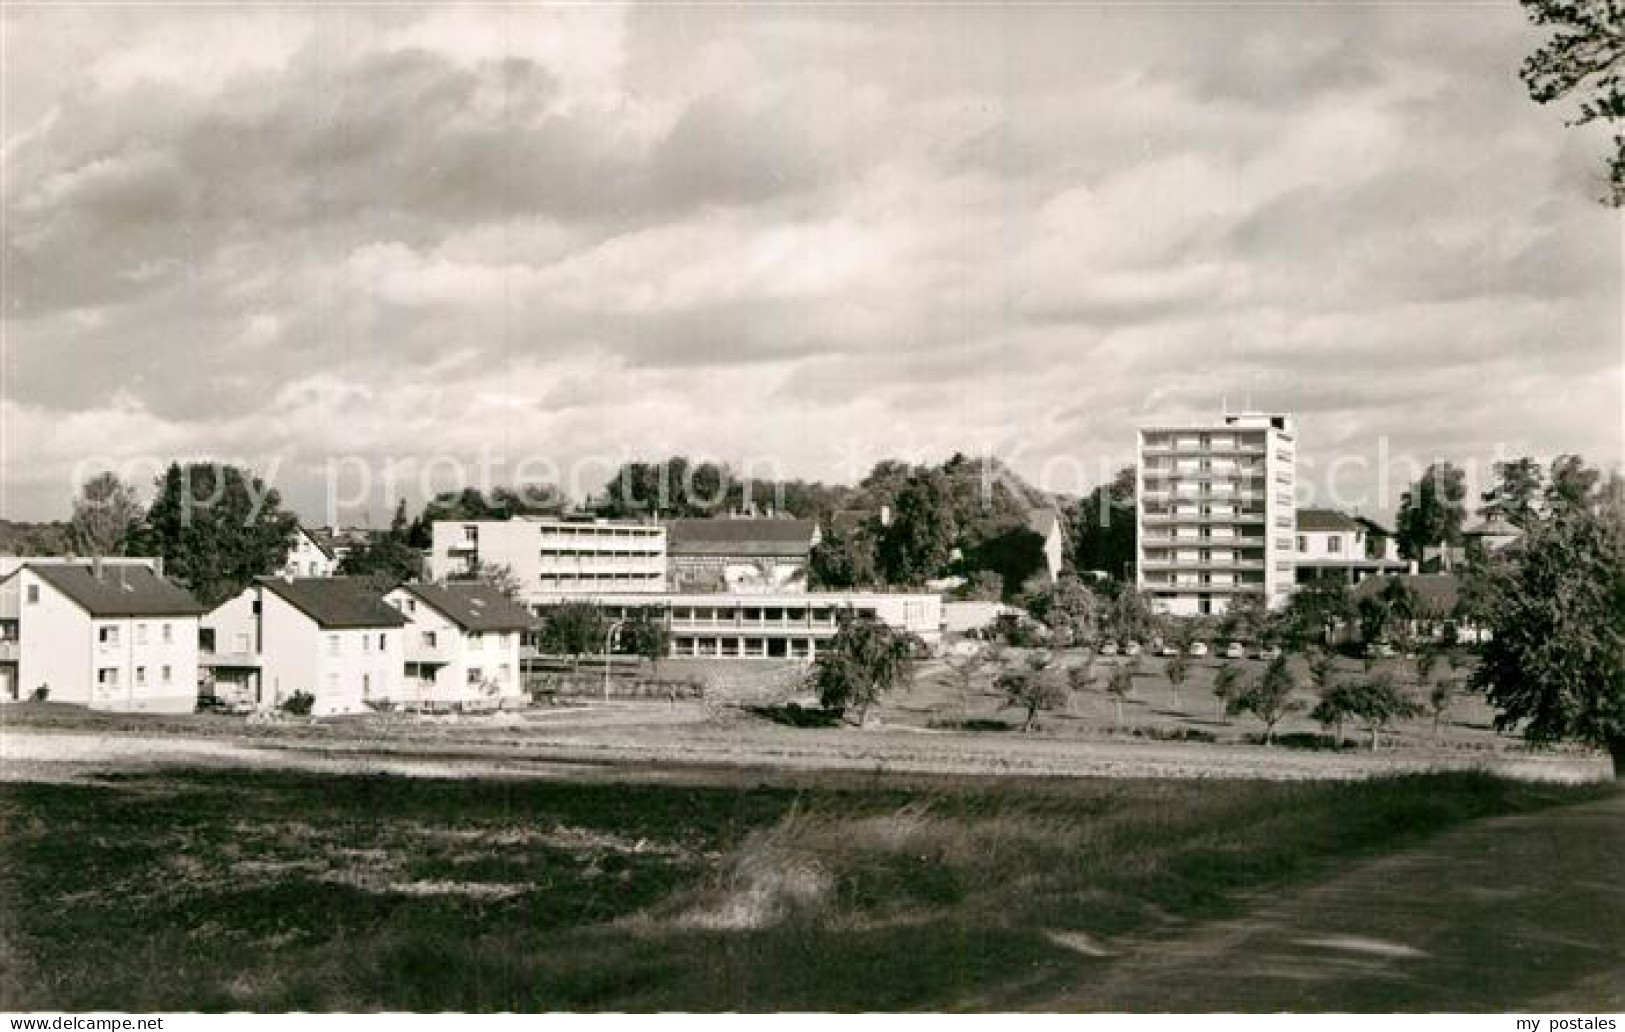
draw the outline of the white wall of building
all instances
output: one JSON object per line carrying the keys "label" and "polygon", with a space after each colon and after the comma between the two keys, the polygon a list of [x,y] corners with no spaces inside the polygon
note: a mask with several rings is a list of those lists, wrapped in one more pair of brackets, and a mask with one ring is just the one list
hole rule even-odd
{"label": "white wall of building", "polygon": [[1254,593],[1274,609],[1287,603],[1295,576],[1295,434],[1289,417],[1257,413],[1226,416],[1217,422],[1144,427],[1138,434],[1136,478],[1136,586],[1152,593],[1157,609],[1175,615],[1222,614],[1239,594]]}
{"label": "white wall of building", "polygon": [[279,577],[333,577],[337,572],[337,560],[327,555],[302,527],[296,534],[294,543],[283,566],[276,572]]}
{"label": "white wall of building", "polygon": [[18,679],[24,698],[41,686],[49,687],[49,700],[76,703],[103,710],[154,712],[192,712],[197,702],[197,617],[184,616],[141,616],[98,619],[26,568],[19,573],[20,621]]}
{"label": "white wall of building", "polygon": [[428,565],[431,579],[444,581],[466,576],[474,564],[508,567],[519,581],[521,601],[536,605],[557,596],[589,592],[622,593],[658,593],[665,590],[667,577],[666,530],[660,526],[614,521],[582,521],[530,518],[501,521],[436,521]]}
{"label": "white wall of building", "polygon": [[[215,630],[216,652],[236,652],[246,635],[258,645],[262,708],[273,708],[298,691],[310,692],[316,699],[311,713],[320,715],[368,712],[367,700],[389,700],[400,696],[405,661],[403,629],[394,627],[328,629],[318,626],[317,622],[273,592],[255,584],[205,617],[204,625]],[[252,606],[257,600],[261,611],[256,617]]]}
{"label": "white wall of building", "polygon": [[469,632],[408,591],[397,589],[385,597],[387,602],[401,611],[410,622],[403,631],[405,663],[415,668],[410,675],[403,672],[394,700],[401,704],[432,703],[468,705],[478,703],[511,703],[524,698],[520,661],[521,634],[516,631],[494,632]]}

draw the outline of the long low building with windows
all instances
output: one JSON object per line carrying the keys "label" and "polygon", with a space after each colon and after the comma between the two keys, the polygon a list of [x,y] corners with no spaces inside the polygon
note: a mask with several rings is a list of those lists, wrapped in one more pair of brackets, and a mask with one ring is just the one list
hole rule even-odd
{"label": "long low building with windows", "polygon": [[[874,618],[896,629],[917,635],[929,648],[936,649],[942,642],[943,605],[939,595],[918,593],[788,592],[775,594],[745,594],[685,593],[657,595],[624,593],[560,598],[556,604],[568,601],[589,602],[602,607],[608,620],[622,620],[645,617],[661,620],[670,632],[672,657],[699,657],[813,659],[837,630],[842,611]],[[545,616],[548,605],[536,606],[537,614]]]}

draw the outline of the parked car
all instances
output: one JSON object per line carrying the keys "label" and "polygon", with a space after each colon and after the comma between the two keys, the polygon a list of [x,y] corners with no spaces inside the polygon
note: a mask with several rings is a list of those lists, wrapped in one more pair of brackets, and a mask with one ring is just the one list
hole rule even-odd
{"label": "parked car", "polygon": [[1209,653],[1209,648],[1207,644],[1203,642],[1193,642],[1189,648],[1189,655],[1193,657],[1206,657]]}
{"label": "parked car", "polygon": [[1170,657],[1178,655],[1179,649],[1173,643],[1163,643],[1156,648],[1156,654],[1165,657]]}
{"label": "parked car", "polygon": [[1256,658],[1262,660],[1273,660],[1279,658],[1282,654],[1282,650],[1277,646],[1260,646],[1255,653]]}
{"label": "parked car", "polygon": [[1245,646],[1239,642],[1230,642],[1226,648],[1224,654],[1225,658],[1230,659],[1241,659],[1245,658],[1246,652]]}
{"label": "parked car", "polygon": [[1377,641],[1368,646],[1368,650],[1369,654],[1377,657],[1390,658],[1396,655],[1395,649],[1389,643],[1382,641]]}
{"label": "parked car", "polygon": [[1119,650],[1116,641],[1106,641],[1101,644],[1099,648],[1099,654],[1103,656],[1116,656]]}
{"label": "parked car", "polygon": [[1141,655],[1142,649],[1140,644],[1136,641],[1130,641],[1125,646],[1123,650],[1124,655],[1133,657]]}

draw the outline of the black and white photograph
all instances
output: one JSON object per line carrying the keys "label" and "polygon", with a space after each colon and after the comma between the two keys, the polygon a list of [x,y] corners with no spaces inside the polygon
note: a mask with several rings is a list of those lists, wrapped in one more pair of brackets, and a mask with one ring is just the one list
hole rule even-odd
{"label": "black and white photograph", "polygon": [[274,1014],[290,1025],[391,1015],[617,1015],[637,1025],[688,1015],[1092,1014],[1114,1029],[1238,1028],[1241,1014],[1351,1031],[1340,1015],[1398,1015],[1402,1029],[1604,1032],[1625,1023],[1625,0],[1101,0],[1097,2],[0,2],[0,1009],[13,1029],[182,1032]]}

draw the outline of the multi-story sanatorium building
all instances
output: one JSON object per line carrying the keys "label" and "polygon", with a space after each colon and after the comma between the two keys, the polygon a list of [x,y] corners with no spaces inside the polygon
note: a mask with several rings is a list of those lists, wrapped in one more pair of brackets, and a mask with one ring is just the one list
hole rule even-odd
{"label": "multi-story sanatorium building", "polygon": [[532,605],[558,600],[559,596],[604,593],[659,593],[666,589],[667,569],[666,529],[656,525],[608,520],[520,517],[508,520],[436,521],[433,525],[429,572],[434,580],[455,580],[471,576],[481,565],[506,566],[520,583],[520,601]]}
{"label": "multi-story sanatorium building", "polygon": [[1217,422],[1149,426],[1139,429],[1136,522],[1136,582],[1162,611],[1180,616],[1224,613],[1234,599],[1250,593],[1273,609],[1286,603],[1294,582],[1295,536],[1295,433],[1290,416],[1251,412],[1225,415]]}

